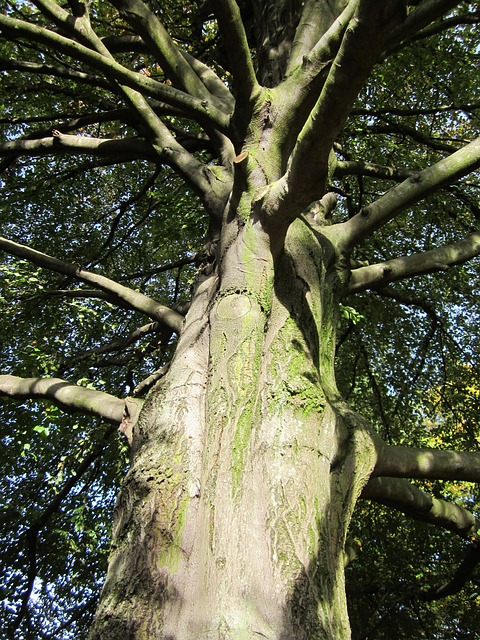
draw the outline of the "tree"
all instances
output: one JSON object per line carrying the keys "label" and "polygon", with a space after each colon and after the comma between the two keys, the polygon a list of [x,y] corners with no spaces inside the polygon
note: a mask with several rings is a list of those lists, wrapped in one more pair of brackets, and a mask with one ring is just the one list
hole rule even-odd
{"label": "tree", "polygon": [[[356,544],[346,540],[355,506],[361,497],[448,530],[469,542],[468,567],[454,585],[463,588],[478,562],[477,523],[468,500],[448,501],[438,497],[438,481],[477,482],[480,477],[478,439],[465,435],[466,451],[443,447],[447,436],[426,444],[427,405],[436,389],[447,388],[433,371],[475,366],[475,353],[455,358],[454,339],[461,343],[476,306],[459,318],[458,303],[472,303],[475,260],[480,251],[478,183],[473,172],[480,166],[477,89],[471,75],[479,50],[473,34],[480,13],[473,3],[448,0],[390,1],[207,0],[189,3],[124,0],[96,2],[3,2],[1,15],[4,142],[0,146],[5,194],[0,247],[5,253],[4,375],[0,377],[9,426],[16,411],[10,399],[32,401],[17,428],[21,438],[4,440],[21,463],[13,485],[31,481],[36,463],[43,469],[44,508],[39,516],[11,509],[29,521],[20,532],[22,568],[9,570],[15,587],[6,596],[10,633],[31,634],[36,622],[29,601],[78,589],[90,566],[71,584],[59,582],[53,592],[39,594],[51,571],[39,561],[42,550],[66,532],[61,517],[69,499],[77,533],[95,532],[94,518],[77,500],[88,487],[105,486],[123,464],[118,443],[110,444],[117,425],[128,440],[130,463],[116,504],[108,571],[91,631],[90,638],[349,638],[344,566]],[[92,549],[106,534],[98,533],[87,543],[79,540],[65,552],[64,563],[80,548]],[[389,324],[408,309],[409,336]],[[69,422],[62,412],[92,415],[91,421]],[[56,519],[49,538],[41,537],[45,524]],[[44,400],[50,415],[40,420]],[[73,424],[79,444],[70,444]],[[390,351],[374,350],[384,340]],[[92,564],[93,584],[100,571]],[[53,452],[67,446],[68,456]],[[59,617],[64,627],[72,616]]]}

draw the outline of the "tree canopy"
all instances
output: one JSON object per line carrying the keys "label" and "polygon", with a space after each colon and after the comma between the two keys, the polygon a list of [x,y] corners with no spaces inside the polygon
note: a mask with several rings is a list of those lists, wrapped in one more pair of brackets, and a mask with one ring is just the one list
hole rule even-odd
{"label": "tree canopy", "polygon": [[[328,240],[337,232],[349,265],[336,339],[336,378],[343,397],[378,434],[379,462],[355,510],[345,551],[347,595],[353,638],[475,638],[478,628],[480,542],[478,520],[480,359],[478,274],[480,247],[480,120],[478,2],[435,0],[378,3],[366,0],[325,3],[293,0],[233,1],[122,0],[100,1],[0,1],[0,182],[2,189],[0,251],[1,442],[2,602],[0,622],[11,638],[86,638],[105,576],[115,498],[128,464],[131,427],[149,392],[167,372],[199,279],[216,267],[216,247],[226,203],[235,200],[238,175],[262,174],[266,185],[260,198],[267,225],[282,230],[299,217]],[[262,133],[269,155],[250,151],[255,134],[248,125],[259,112],[276,115]]]}

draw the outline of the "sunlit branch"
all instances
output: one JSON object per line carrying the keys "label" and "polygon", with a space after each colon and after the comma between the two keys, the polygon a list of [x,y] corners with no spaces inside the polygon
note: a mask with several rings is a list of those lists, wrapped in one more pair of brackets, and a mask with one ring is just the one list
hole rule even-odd
{"label": "sunlit branch", "polygon": [[283,187],[286,209],[303,209],[311,202],[323,195],[328,176],[331,160],[330,155],[333,144],[350,111],[356,97],[382,49],[386,35],[395,22],[399,19],[399,4],[396,0],[380,3],[367,0],[359,2],[357,11],[345,30],[339,51],[330,67],[319,98],[299,136],[292,154],[290,168],[284,180],[275,189],[276,197]]}
{"label": "sunlit branch", "polygon": [[209,213],[215,215],[221,211],[229,190],[229,176],[218,168],[215,172],[198,160],[179,143],[162,123],[157,120],[162,129],[160,135],[165,146],[155,148],[150,144],[139,138],[126,138],[115,140],[63,134],[55,129],[53,137],[38,139],[20,139],[0,144],[0,157],[38,156],[75,154],[111,158],[113,162],[131,161],[137,159],[144,159],[156,163],[160,162],[170,166],[180,174],[195,190],[204,203]]}
{"label": "sunlit branch", "polygon": [[59,5],[55,0],[32,0],[33,4],[48,18],[54,22],[57,26],[75,34],[78,40],[89,46],[89,40],[88,35],[91,29],[88,12],[84,11],[81,15],[73,15],[67,11],[64,7]]}
{"label": "sunlit branch", "polygon": [[428,251],[412,255],[397,258],[365,267],[361,267],[352,271],[348,290],[349,294],[356,293],[370,289],[380,289],[389,283],[407,278],[440,271],[446,271],[451,267],[463,263],[480,254],[480,232],[475,232],[463,240]]}
{"label": "sunlit branch", "polygon": [[123,303],[127,304],[131,309],[136,310],[170,327],[174,332],[179,333],[182,327],[184,318],[177,312],[155,301],[141,293],[124,286],[106,277],[84,270],[80,266],[62,261],[53,257],[7,239],[0,236],[0,248],[8,253],[29,261],[43,268],[66,275],[95,286],[117,298]]}
{"label": "sunlit branch", "polygon": [[329,51],[326,59],[328,59],[337,47],[332,47],[343,34],[345,28],[353,14],[357,3],[352,1],[346,3],[341,15],[337,17],[328,3],[322,8],[322,12],[318,12],[318,3],[314,0],[308,0],[304,4],[301,17],[294,36],[291,53],[286,72],[287,77],[302,64],[305,56],[311,63],[314,59],[319,60]]}
{"label": "sunlit branch", "polygon": [[54,135],[46,138],[34,139],[19,139],[5,142],[0,145],[0,157],[6,157],[60,155],[87,155],[115,159],[115,162],[130,161],[137,159],[142,159],[157,163],[159,158],[157,153],[150,144],[139,138],[124,138],[120,139],[94,138],[82,135],[70,135],[54,130]]}
{"label": "sunlit branch", "polygon": [[[77,17],[72,21],[72,15],[52,0],[34,0],[35,3],[46,16],[53,20],[56,25],[72,34],[72,37],[98,53],[110,62],[116,62],[103,42],[91,28],[88,13],[84,12],[81,17]],[[149,133],[149,140],[159,155],[164,145],[170,141],[169,136],[165,134],[166,127],[159,119],[143,95],[131,87],[119,84],[118,88],[125,96],[140,117],[142,123]],[[112,83],[110,88],[114,89],[116,84]]]}
{"label": "sunlit branch", "polygon": [[220,78],[214,72],[210,67],[191,55],[186,51],[181,50],[181,53],[198,76],[210,93],[220,99],[226,106],[228,112],[233,112],[234,109],[235,101],[231,92]]}
{"label": "sunlit branch", "polygon": [[449,530],[464,538],[475,537],[480,524],[470,512],[457,505],[430,496],[408,481],[390,477],[378,477],[370,480],[362,492],[361,498],[372,500],[403,512],[409,517],[435,525]]}
{"label": "sunlit branch", "polygon": [[[171,134],[166,125],[159,118],[145,96],[135,89],[120,83],[119,88],[139,117],[143,125],[147,129],[149,141],[161,159],[164,148],[176,150],[176,160],[182,164],[188,163],[188,174],[196,175],[192,170],[192,163],[193,159],[177,142]],[[64,28],[80,41],[84,43],[109,61],[115,62],[113,57],[97,34],[92,29],[87,15],[72,21],[71,15],[52,0],[35,0],[36,5],[61,28]],[[147,8],[138,0],[131,0],[125,3],[138,8],[143,7],[148,14]],[[177,51],[178,60],[174,61],[177,67],[180,63],[185,65],[183,58]],[[191,71],[197,83],[203,87],[195,74]],[[165,36],[167,40],[170,36]]]}
{"label": "sunlit branch", "polygon": [[109,0],[143,39],[157,59],[163,69],[174,85],[182,89],[191,95],[210,100],[212,96],[175,44],[155,13],[148,8],[141,0]]}
{"label": "sunlit branch", "polygon": [[[48,30],[0,15],[0,27],[6,21],[6,30],[16,30],[40,41],[44,41],[50,46],[55,46],[69,54],[103,70],[106,74],[119,82],[119,88],[142,121],[143,126],[147,129],[150,145],[157,155],[157,161],[167,164],[177,171],[196,192],[212,217],[218,217],[223,207],[229,188],[228,176],[222,174],[220,169],[213,171],[196,158],[177,141],[163,121],[158,117],[151,105],[143,94],[138,82],[131,84],[128,78],[135,78],[142,84],[152,82],[158,87],[163,87],[169,91],[174,91],[184,100],[190,101],[194,100],[205,115],[209,111],[211,101],[204,99],[200,101],[177,90],[154,81],[146,76],[130,71],[115,61],[102,42],[85,21],[75,21],[75,29],[68,20],[69,13],[60,8],[55,14],[57,22],[64,23],[68,29],[92,46],[93,50]],[[210,129],[218,125],[217,121],[201,117],[202,123]],[[51,5],[50,0],[41,0],[41,4]]]}
{"label": "sunlit branch", "polygon": [[[86,2],[75,0],[69,0],[61,5],[57,0],[32,0],[32,2],[43,15],[57,27],[59,32],[64,34],[69,33],[77,40],[85,45],[94,49],[103,54],[103,51],[92,40],[93,31],[90,22],[88,6],[90,0],[86,0]],[[66,10],[69,6],[70,11]]]}
{"label": "sunlit branch", "polygon": [[213,8],[224,42],[228,44],[227,49],[237,99],[243,104],[248,104],[258,96],[260,89],[256,76],[239,7],[236,0],[213,0]]}
{"label": "sunlit branch", "polygon": [[363,239],[387,223],[398,214],[423,199],[430,194],[456,181],[473,171],[480,166],[480,137],[469,144],[431,166],[414,174],[408,179],[388,191],[382,196],[364,208],[356,215],[343,224],[346,248],[351,248]]}
{"label": "sunlit branch", "polygon": [[107,393],[79,386],[58,378],[22,378],[11,375],[0,375],[0,394],[6,396],[22,400],[30,399],[35,400],[46,400],[67,412],[79,412],[94,415],[111,424],[118,425],[122,422],[125,405],[125,401]]}
{"label": "sunlit branch", "polygon": [[41,43],[60,51],[105,73],[106,77],[111,77],[119,82],[136,90],[145,95],[157,98],[166,103],[181,109],[185,115],[197,120],[201,123],[207,123],[224,132],[228,132],[230,117],[219,110],[209,100],[201,100],[175,88],[158,82],[147,76],[128,69],[119,63],[81,44],[47,29],[13,18],[0,14],[0,27],[5,34],[9,35],[14,39],[25,37],[33,41]]}
{"label": "sunlit branch", "polygon": [[[285,91],[290,95],[292,91],[300,91],[300,95],[303,100],[311,99],[305,94],[312,92],[313,85],[319,84],[314,100],[318,98],[319,92],[328,72],[324,76],[321,84],[318,83],[320,73],[330,67],[341,46],[343,37],[355,11],[356,2],[348,2],[345,8],[316,43],[303,55],[300,62],[294,63],[295,57],[294,51],[289,64],[296,64],[292,69],[292,76],[287,78],[283,85]],[[292,95],[292,106],[295,101],[295,109],[298,110],[297,100]],[[314,21],[316,27],[319,21],[316,17]]]}
{"label": "sunlit branch", "polygon": [[388,445],[382,442],[377,442],[377,461],[372,476],[386,476],[402,478],[411,478],[441,480],[453,480],[475,482],[480,482],[480,452],[463,452],[435,449],[421,449],[410,447]]}
{"label": "sunlit branch", "polygon": [[[297,141],[298,137],[318,99],[333,62],[341,45],[343,37],[355,10],[356,2],[349,2],[340,15],[336,17],[327,6],[321,13],[327,23],[320,30],[321,37],[316,39],[310,48],[304,52],[299,62],[295,61],[295,52],[293,52],[286,71],[286,78],[275,90],[284,106],[284,110],[282,114],[283,126],[287,136],[283,144],[285,156],[289,156]],[[309,14],[311,22],[303,23],[306,33],[302,35],[308,39],[313,36],[322,21],[316,7],[310,3],[303,10],[303,16]],[[312,21],[312,11],[317,13]],[[304,49],[302,44],[299,49]],[[299,26],[300,30],[303,18]],[[313,30],[310,34],[310,26]]]}

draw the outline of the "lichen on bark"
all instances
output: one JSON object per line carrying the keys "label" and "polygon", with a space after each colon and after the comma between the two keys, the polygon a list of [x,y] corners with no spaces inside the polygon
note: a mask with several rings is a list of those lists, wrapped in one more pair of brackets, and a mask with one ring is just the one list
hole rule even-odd
{"label": "lichen on bark", "polygon": [[[109,578],[92,638],[101,638],[102,622],[112,613],[124,622],[122,640],[126,638],[239,638],[348,638],[348,628],[343,580],[343,551],[346,532],[353,505],[369,472],[370,456],[360,461],[362,444],[355,441],[348,411],[338,398],[333,375],[334,342],[337,314],[324,311],[324,301],[338,305],[341,283],[330,243],[301,219],[291,226],[282,253],[274,257],[265,228],[256,222],[232,221],[220,248],[220,261],[189,313],[171,371],[150,394],[134,432],[134,460],[120,497]],[[124,579],[140,565],[144,568],[134,581]],[[135,618],[138,630],[129,630]]]}

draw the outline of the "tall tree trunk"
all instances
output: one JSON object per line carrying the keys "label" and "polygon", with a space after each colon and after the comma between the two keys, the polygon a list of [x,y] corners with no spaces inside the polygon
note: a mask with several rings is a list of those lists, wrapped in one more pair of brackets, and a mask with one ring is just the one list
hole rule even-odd
{"label": "tall tree trunk", "polygon": [[222,232],[217,265],[210,275],[203,274],[174,360],[165,379],[151,392],[134,431],[131,467],[118,500],[109,570],[91,639],[179,640],[268,638],[277,640],[349,638],[349,628],[344,591],[343,562],[344,540],[353,505],[373,465],[373,451],[362,431],[338,398],[333,373],[334,344],[340,283],[333,247],[304,221],[298,220],[289,227],[284,249],[274,257],[269,236],[259,222],[233,216]]}

